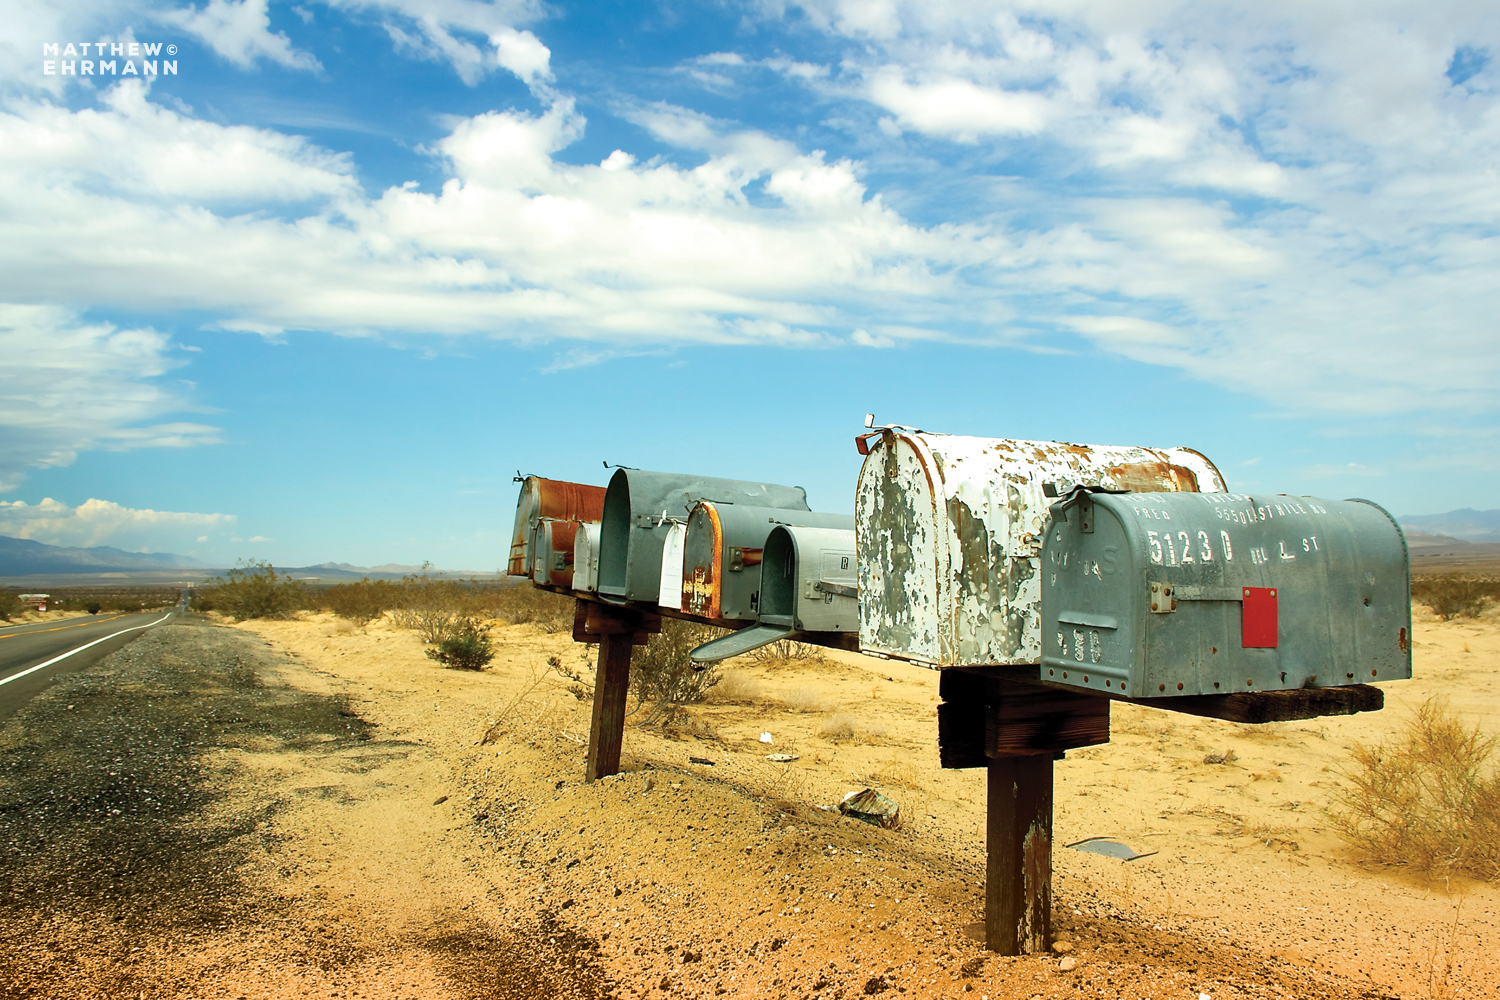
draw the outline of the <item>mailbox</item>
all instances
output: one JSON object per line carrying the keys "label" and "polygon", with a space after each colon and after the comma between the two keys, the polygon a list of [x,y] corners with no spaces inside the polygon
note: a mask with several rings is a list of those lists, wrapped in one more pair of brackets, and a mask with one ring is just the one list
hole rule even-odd
{"label": "mailbox", "polygon": [[[680,574],[680,610],[705,618],[720,620],[755,620],[759,615],[763,555],[768,537],[778,525],[792,525],[853,531],[853,516],[722,503],[704,499],[696,505],[687,520]],[[852,558],[853,541],[851,533],[848,546]]]}
{"label": "mailbox", "polygon": [[766,538],[760,572],[760,623],[695,649],[691,655],[694,662],[710,662],[747,652],[783,638],[791,638],[803,632],[857,632],[859,627],[858,570],[855,549],[855,533],[852,527],[825,527],[798,525],[777,525]]}
{"label": "mailbox", "polygon": [[508,575],[534,577],[536,564],[534,546],[538,521],[545,519],[596,523],[601,520],[606,492],[605,488],[528,476],[523,481],[518,500],[507,571]]}
{"label": "mailbox", "polygon": [[1196,451],[989,439],[886,428],[869,449],[858,479],[856,506],[861,604],[860,645],[864,651],[943,667],[1039,663],[1042,653],[1040,619],[1040,554],[1051,491],[1065,493],[1076,484],[1139,491],[1224,491],[1223,479],[1212,463]]}
{"label": "mailbox", "polygon": [[589,593],[597,591],[599,524],[582,522],[574,538],[574,568],[572,586],[574,590]]}
{"label": "mailbox", "polygon": [[[661,596],[663,548],[675,522],[684,524],[694,505],[702,499],[807,512],[806,492],[801,488],[622,468],[611,479],[604,501],[598,552],[598,594],[615,602],[636,602],[657,606]],[[678,606],[669,600],[668,607]]]}
{"label": "mailbox", "polygon": [[1043,549],[1042,625],[1045,636],[1041,680],[1134,698],[1161,698],[1350,685],[1411,677],[1409,560],[1404,535],[1388,512],[1370,501],[1239,494],[1113,494],[1079,489],[1054,505]]}
{"label": "mailbox", "polygon": [[574,588],[576,541],[584,522],[573,520],[558,520],[543,518],[537,521],[532,545],[533,565],[532,579],[535,583],[564,588]]}

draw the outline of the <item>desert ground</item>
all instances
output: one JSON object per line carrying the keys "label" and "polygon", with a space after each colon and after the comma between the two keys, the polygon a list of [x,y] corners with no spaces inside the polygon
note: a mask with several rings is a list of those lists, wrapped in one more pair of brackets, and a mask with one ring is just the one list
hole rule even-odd
{"label": "desert ground", "polygon": [[[496,660],[482,673],[445,670],[424,656],[419,639],[380,620],[362,628],[322,613],[293,621],[163,626],[123,650],[102,676],[43,696],[60,719],[152,657],[192,673],[215,656],[243,674],[259,703],[333,706],[314,721],[221,732],[192,758],[214,790],[170,829],[204,831],[182,840],[182,897],[172,913],[135,922],[117,887],[92,903],[40,903],[12,913],[0,953],[0,996],[281,997],[904,997],[1343,998],[1500,997],[1500,886],[1359,860],[1328,823],[1352,744],[1389,738],[1430,695],[1447,696],[1465,721],[1500,732],[1500,619],[1439,620],[1416,608],[1414,680],[1388,683],[1382,713],[1253,727],[1115,704],[1110,744],[1071,753],[1055,767],[1054,953],[1003,959],[981,950],[984,774],[939,769],[936,745],[937,674],[920,666],[839,652],[792,662],[732,660],[708,702],[684,710],[666,729],[627,728],[622,774],[588,785],[581,780],[590,706],[584,690],[547,661],[574,668],[594,650],[527,624],[495,627]],[[887,831],[839,815],[835,803],[868,786],[900,803],[902,825]],[[1062,846],[1105,835],[1148,855],[1126,863]],[[163,680],[138,695],[161,705],[192,681]],[[222,871],[188,871],[211,841]],[[0,734],[0,750],[27,738],[13,726]],[[228,895],[205,902],[210,881]]]}

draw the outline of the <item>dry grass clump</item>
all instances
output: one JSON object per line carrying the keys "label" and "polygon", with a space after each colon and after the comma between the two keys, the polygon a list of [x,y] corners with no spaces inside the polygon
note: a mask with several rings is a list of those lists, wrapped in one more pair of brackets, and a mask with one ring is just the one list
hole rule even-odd
{"label": "dry grass clump", "polygon": [[1393,742],[1367,745],[1357,743],[1352,749],[1353,762],[1342,774],[1350,784],[1341,791],[1333,820],[1342,835],[1369,861],[1441,874],[1456,871],[1489,881],[1500,881],[1500,771],[1495,752],[1500,739],[1465,727],[1441,699],[1429,699]]}
{"label": "dry grass clump", "polygon": [[830,712],[834,707],[833,703],[821,692],[811,687],[804,686],[792,689],[781,696],[781,701],[787,710],[796,713],[808,714]]}
{"label": "dry grass clump", "polygon": [[847,713],[835,713],[823,721],[817,729],[817,735],[832,742],[858,741],[864,743],[882,743],[889,735],[887,727],[880,722],[864,723]]}
{"label": "dry grass clump", "polygon": [[764,684],[743,670],[727,669],[720,674],[718,683],[711,688],[705,700],[715,703],[750,705],[766,701]]}
{"label": "dry grass clump", "polygon": [[488,596],[488,603],[494,617],[510,624],[533,624],[543,632],[554,633],[572,630],[576,600],[526,584],[498,587]]}
{"label": "dry grass clump", "polygon": [[823,647],[800,642],[790,639],[781,639],[746,654],[750,660],[758,666],[779,667],[791,664],[810,664],[823,662],[827,659]]}
{"label": "dry grass clump", "polygon": [[1412,600],[1429,606],[1438,619],[1449,620],[1458,617],[1478,617],[1486,605],[1500,597],[1500,579],[1485,577],[1468,577],[1456,572],[1440,575],[1423,576],[1412,579]]}

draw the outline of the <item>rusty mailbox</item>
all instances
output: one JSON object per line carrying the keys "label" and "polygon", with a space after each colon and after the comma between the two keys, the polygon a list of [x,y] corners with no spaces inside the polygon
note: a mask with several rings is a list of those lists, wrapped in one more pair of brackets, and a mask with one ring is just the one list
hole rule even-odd
{"label": "rusty mailbox", "polygon": [[860,646],[863,651],[945,667],[1039,663],[1042,652],[1040,620],[1040,555],[1050,499],[1046,494],[1082,485],[1139,491],[1224,491],[1224,482],[1209,459],[1190,449],[1156,449],[979,438],[888,428],[876,432],[858,477],[855,528],[859,539]]}
{"label": "rusty mailbox", "polygon": [[1135,698],[1159,698],[1351,685],[1411,677],[1409,560],[1403,533],[1385,510],[1370,501],[1239,494],[1114,494],[1078,489],[1054,505],[1042,553],[1042,680]]}
{"label": "rusty mailbox", "polygon": [[[602,517],[606,488],[529,476],[524,478],[518,499],[512,540],[507,571],[507,575],[532,577],[538,583],[549,582],[537,577],[536,546],[538,523],[544,520],[579,523],[599,522]],[[552,536],[562,545],[562,532]],[[571,536],[568,541],[567,555],[571,555]]]}
{"label": "rusty mailbox", "polygon": [[843,526],[776,525],[765,540],[760,570],[758,623],[692,650],[693,662],[708,663],[745,653],[779,640],[809,633],[857,633],[859,625],[855,533],[851,523]]}
{"label": "rusty mailbox", "polygon": [[[613,602],[658,605],[662,598],[663,551],[675,524],[682,525],[696,503],[702,499],[796,511],[808,511],[804,489],[796,487],[621,468],[612,477],[604,501],[598,549],[598,595]],[[667,608],[681,607],[669,597]],[[680,595],[680,578],[675,592]]]}
{"label": "rusty mailbox", "polygon": [[[769,534],[780,524],[853,531],[853,516],[730,504],[706,500],[699,502],[688,517],[685,531],[681,577],[681,610],[709,619],[750,620],[758,619],[763,556]],[[848,547],[852,555],[853,541],[850,533]]]}

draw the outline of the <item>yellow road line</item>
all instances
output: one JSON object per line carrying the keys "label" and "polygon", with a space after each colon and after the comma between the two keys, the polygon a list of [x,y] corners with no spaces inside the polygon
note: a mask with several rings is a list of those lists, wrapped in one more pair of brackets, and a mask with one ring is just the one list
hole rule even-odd
{"label": "yellow road line", "polygon": [[95,618],[89,621],[71,625],[60,626],[47,629],[38,629],[27,632],[18,632],[0,636],[0,640],[16,637],[22,635],[39,634],[71,628],[82,627],[104,621],[114,620],[118,618],[124,617],[124,615],[116,615],[108,618]]}

